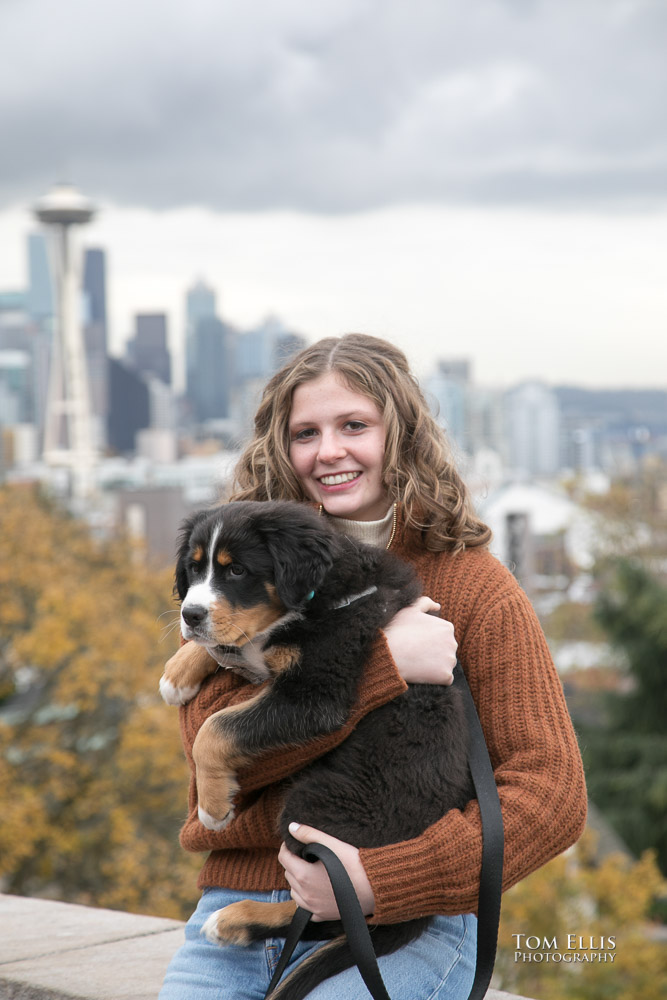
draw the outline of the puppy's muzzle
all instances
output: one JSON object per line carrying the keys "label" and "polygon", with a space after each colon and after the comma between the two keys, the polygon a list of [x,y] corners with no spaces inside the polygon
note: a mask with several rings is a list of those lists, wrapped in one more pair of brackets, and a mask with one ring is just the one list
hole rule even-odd
{"label": "puppy's muzzle", "polygon": [[183,606],[181,612],[182,617],[186,625],[193,629],[200,627],[205,621],[208,615],[208,609],[201,605],[190,605],[188,606]]}

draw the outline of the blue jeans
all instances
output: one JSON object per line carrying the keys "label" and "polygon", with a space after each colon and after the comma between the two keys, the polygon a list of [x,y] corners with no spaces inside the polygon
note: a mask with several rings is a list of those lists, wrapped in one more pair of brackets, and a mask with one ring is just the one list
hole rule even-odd
{"label": "blue jeans", "polygon": [[[230,945],[222,947],[211,943],[199,933],[203,923],[217,909],[243,898],[277,902],[290,898],[287,890],[264,893],[206,889],[185,930],[186,941],[173,958],[167,970],[159,1000],[263,1000],[284,943],[283,939],[266,939],[246,947]],[[477,922],[474,915],[451,917],[435,916],[430,927],[415,941],[392,954],[379,958],[378,963],[391,1000],[437,1000],[467,998],[474,975],[476,948]],[[369,1000],[369,994],[355,966],[323,982],[308,996],[313,1000]],[[296,947],[286,973],[325,942],[302,941]]]}

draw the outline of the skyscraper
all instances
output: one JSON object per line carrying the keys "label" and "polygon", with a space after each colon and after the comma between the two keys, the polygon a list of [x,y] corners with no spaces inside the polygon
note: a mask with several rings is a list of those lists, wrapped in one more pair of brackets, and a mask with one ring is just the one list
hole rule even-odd
{"label": "skyscraper", "polygon": [[273,316],[268,316],[260,326],[243,334],[238,338],[236,352],[235,395],[233,403],[234,416],[242,435],[248,435],[251,431],[254,415],[265,383],[281,366],[305,346],[305,340],[301,336],[286,329],[280,320]]}
{"label": "skyscraper", "polygon": [[171,384],[171,359],[167,342],[167,318],[165,314],[157,313],[153,314],[140,314],[135,317],[136,323],[135,337],[127,342],[127,358],[131,365],[140,373],[155,375],[167,384]]}
{"label": "skyscraper", "polygon": [[185,343],[186,367],[186,395],[194,412],[195,408],[194,402],[197,395],[197,375],[199,366],[197,358],[197,343],[196,338],[199,321],[216,318],[216,295],[213,289],[200,280],[186,293],[186,320]]}
{"label": "skyscraper", "polygon": [[508,464],[514,472],[523,475],[550,477],[559,469],[560,433],[560,417],[558,399],[553,389],[540,382],[524,382],[508,392],[505,397],[506,435],[508,450]]}
{"label": "skyscraper", "polygon": [[150,395],[148,385],[138,372],[130,368],[117,359],[109,358],[109,406],[107,430],[107,438],[110,447],[121,454],[135,451],[137,432],[150,426]]}
{"label": "skyscraper", "polygon": [[28,237],[28,277],[29,283],[27,301],[27,311],[31,319],[36,322],[52,318],[55,313],[55,304],[52,278],[49,263],[46,239],[42,233],[30,233]]}
{"label": "skyscraper", "polygon": [[105,345],[106,346],[107,313],[106,308],[106,263],[104,250],[95,248],[87,248],[84,254],[84,273],[83,286],[86,303],[86,316],[89,324],[98,324],[103,333]]}
{"label": "skyscraper", "polygon": [[85,251],[83,281],[84,305],[84,342],[87,361],[92,413],[96,426],[96,437],[100,447],[106,443],[106,431],[108,412],[108,369],[105,252],[100,249],[89,248]]}
{"label": "skyscraper", "polygon": [[446,432],[452,444],[465,451],[470,451],[468,406],[470,387],[470,362],[466,359],[444,360],[439,360],[437,372],[425,380],[424,388],[433,401],[436,419]]}
{"label": "skyscraper", "polygon": [[188,396],[195,421],[199,423],[212,419],[220,419],[230,417],[230,401],[234,371],[234,350],[235,332],[215,316],[206,316],[199,319],[193,337],[193,365]]}

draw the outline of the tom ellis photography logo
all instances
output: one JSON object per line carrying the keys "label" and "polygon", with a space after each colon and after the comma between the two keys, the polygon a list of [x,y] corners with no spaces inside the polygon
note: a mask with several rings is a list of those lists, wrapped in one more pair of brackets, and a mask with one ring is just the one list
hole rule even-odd
{"label": "tom ellis photography logo", "polygon": [[583,963],[613,963],[616,955],[616,936],[586,936],[574,933],[552,938],[515,933],[511,935],[515,944],[514,961],[530,963],[564,963],[568,964]]}

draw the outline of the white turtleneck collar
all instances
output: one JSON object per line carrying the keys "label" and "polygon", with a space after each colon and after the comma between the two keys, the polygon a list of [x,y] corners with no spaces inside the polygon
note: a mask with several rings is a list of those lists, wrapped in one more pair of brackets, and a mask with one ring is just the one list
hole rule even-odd
{"label": "white turtleneck collar", "polygon": [[357,541],[379,547],[386,548],[390,540],[394,521],[394,506],[392,503],[383,519],[371,521],[361,521],[332,516],[328,516],[329,522],[341,533]]}

